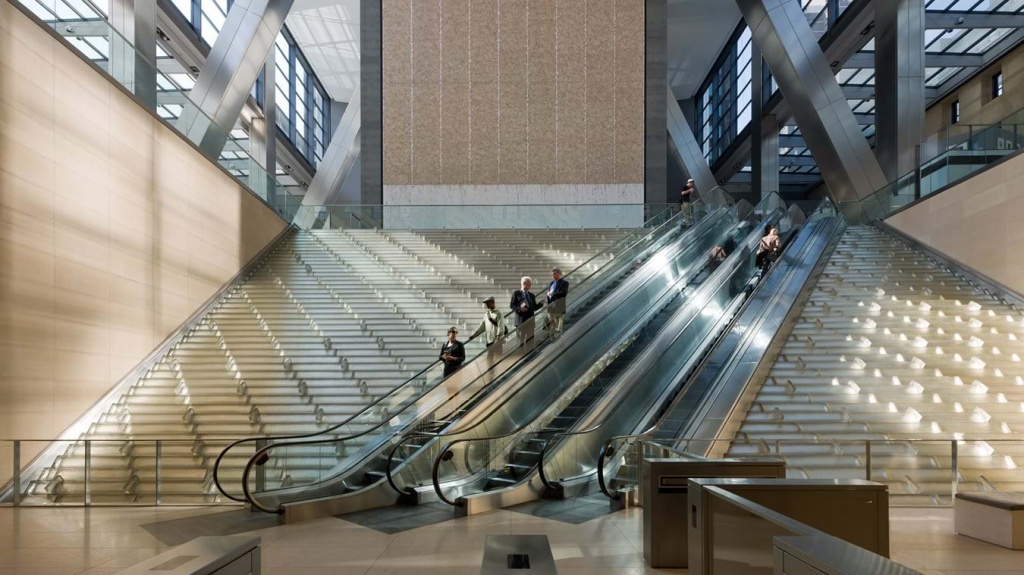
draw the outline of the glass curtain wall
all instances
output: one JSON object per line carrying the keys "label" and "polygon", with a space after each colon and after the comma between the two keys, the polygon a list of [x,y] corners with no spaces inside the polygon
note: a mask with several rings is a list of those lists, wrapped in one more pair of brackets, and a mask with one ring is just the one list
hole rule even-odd
{"label": "glass curtain wall", "polygon": [[707,160],[711,164],[718,160],[737,137],[750,124],[752,113],[751,103],[752,55],[751,33],[747,25],[740,25],[697,94],[698,107],[696,121],[698,128],[695,132]]}
{"label": "glass curtain wall", "polygon": [[[275,47],[277,123],[281,131],[300,153],[314,168],[318,167],[330,138],[330,118],[329,96],[293,37],[285,26],[276,38]],[[224,23],[232,0],[173,0],[173,4],[205,42],[212,46]],[[264,88],[259,85],[254,88],[254,95],[262,107]]]}

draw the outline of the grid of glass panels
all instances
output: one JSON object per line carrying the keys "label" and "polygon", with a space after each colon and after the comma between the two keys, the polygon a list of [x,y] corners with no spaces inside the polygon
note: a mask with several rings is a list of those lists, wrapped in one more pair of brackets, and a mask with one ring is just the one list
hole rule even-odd
{"label": "grid of glass panels", "polygon": [[[276,39],[274,60],[276,69],[275,79],[278,126],[303,157],[316,167],[321,160],[326,146],[330,139],[329,98],[326,91],[287,28],[283,28]],[[224,23],[233,0],[171,0],[174,5],[205,42],[212,46]],[[263,86],[254,86],[253,93],[263,106]]]}
{"label": "grid of glass panels", "polygon": [[696,120],[699,143],[708,162],[713,164],[750,123],[752,112],[752,40],[749,28],[741,24],[713,68],[711,73],[697,94],[698,107]]}

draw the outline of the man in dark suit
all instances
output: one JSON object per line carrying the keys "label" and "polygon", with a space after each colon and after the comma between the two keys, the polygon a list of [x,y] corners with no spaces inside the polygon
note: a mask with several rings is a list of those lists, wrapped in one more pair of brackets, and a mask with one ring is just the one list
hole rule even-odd
{"label": "man in dark suit", "polygon": [[569,289],[569,282],[562,277],[562,270],[556,267],[552,269],[552,280],[548,287],[546,296],[547,310],[547,327],[550,331],[552,337],[559,335],[562,331],[566,306],[566,299]]}
{"label": "man in dark suit", "polygon": [[532,286],[532,278],[524,276],[521,280],[521,288],[513,293],[510,306],[515,315],[515,324],[521,346],[532,342],[534,335],[534,313],[542,307],[537,301],[535,295],[529,291]]}

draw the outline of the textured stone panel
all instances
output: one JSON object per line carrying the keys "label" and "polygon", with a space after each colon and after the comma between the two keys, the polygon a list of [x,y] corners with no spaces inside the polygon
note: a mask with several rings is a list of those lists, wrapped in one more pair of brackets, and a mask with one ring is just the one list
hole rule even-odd
{"label": "textured stone panel", "polygon": [[409,0],[382,0],[382,34],[387,40],[382,47],[383,74],[386,82],[410,82],[412,78],[411,73],[412,68],[411,55],[411,23],[409,5]]}
{"label": "textured stone panel", "polygon": [[[597,82],[612,83],[614,79],[616,38],[616,25],[618,18],[616,3],[605,0],[586,0],[586,31],[585,46],[586,80],[590,82]],[[632,19],[626,18],[627,22]]]}
{"label": "textured stone panel", "polygon": [[413,133],[412,140],[413,151],[412,156],[412,183],[440,184],[440,83],[434,83],[414,83],[412,114]]}
{"label": "textured stone panel", "polygon": [[527,0],[504,0],[499,3],[499,28],[500,82],[505,83],[514,83],[523,84],[527,83],[528,51],[528,29]]}
{"label": "textured stone panel", "polygon": [[441,31],[440,8],[438,2],[431,0],[413,0],[412,4],[412,74],[414,82],[431,82],[436,83],[440,81],[440,35]]}
{"label": "textured stone panel", "polygon": [[469,13],[470,0],[441,0],[441,39],[440,46],[441,56],[442,82],[469,83],[470,42]]}
{"label": "textured stone panel", "polygon": [[589,80],[586,86],[586,117],[587,165],[586,182],[591,184],[615,182],[615,153],[617,137],[615,126],[615,116],[612,112],[615,106],[615,85]]}
{"label": "textured stone panel", "polygon": [[555,83],[538,83],[530,84],[529,106],[529,182],[538,184],[555,183]]}
{"label": "textured stone panel", "polygon": [[498,164],[499,160],[498,101],[498,83],[474,83],[472,87],[471,104],[472,121],[471,142],[471,183],[486,184],[499,184]]}
{"label": "textured stone panel", "polygon": [[580,82],[584,80],[585,74],[586,20],[586,0],[558,0],[557,5],[556,34],[557,53],[556,58],[556,72],[559,82]]}
{"label": "textured stone panel", "polygon": [[441,182],[455,184],[469,181],[470,157],[470,87],[468,83],[451,83],[441,85],[441,124],[442,128],[441,141]]}
{"label": "textured stone panel", "polygon": [[471,82],[497,82],[499,67],[498,48],[499,44],[498,29],[498,10],[496,2],[490,2],[475,0],[471,3],[468,17],[470,22],[471,36]]}
{"label": "textured stone panel", "polygon": [[586,163],[586,130],[585,115],[586,85],[582,82],[558,82],[557,87],[558,104],[556,121],[557,137],[557,166],[556,183],[579,183],[585,181]]}
{"label": "textured stone panel", "polygon": [[529,68],[529,83],[546,82],[553,82],[555,78],[555,25],[553,3],[549,0],[529,0],[529,46],[528,50]]}
{"label": "textured stone panel", "polygon": [[406,184],[411,182],[411,122],[412,104],[410,83],[388,82],[383,87],[384,110],[383,127],[383,142],[384,184]]}
{"label": "textured stone panel", "polygon": [[500,112],[500,182],[505,183],[521,183],[528,181],[528,125],[527,92],[525,83],[506,83],[501,83]]}
{"label": "textured stone panel", "polygon": [[385,172],[389,184],[479,184],[477,192],[492,184],[637,184],[644,181],[645,109],[645,0],[384,0],[384,62],[387,85],[399,85],[411,77],[410,93],[406,100],[385,96],[385,107],[406,107],[408,112],[387,110],[387,121],[406,122],[405,128],[388,126],[385,131],[386,156],[396,152],[400,157],[386,160]]}

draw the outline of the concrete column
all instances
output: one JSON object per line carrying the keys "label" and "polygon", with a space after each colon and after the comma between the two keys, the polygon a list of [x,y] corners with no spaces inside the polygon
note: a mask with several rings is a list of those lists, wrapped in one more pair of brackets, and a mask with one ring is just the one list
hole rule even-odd
{"label": "concrete column", "polygon": [[885,185],[886,179],[805,17],[799,0],[735,0],[752,32],[753,38],[785,98],[835,200],[840,202],[858,200],[871,194]]}
{"label": "concrete column", "polygon": [[773,114],[766,114],[763,109],[769,86],[765,85],[765,65],[759,49],[754,45],[752,53],[752,80],[751,161],[752,177],[751,184],[754,202],[755,203],[772,192],[779,192],[779,133],[778,118]]}
{"label": "concrete column", "polygon": [[235,0],[197,80],[190,97],[200,108],[202,115],[189,105],[178,121],[178,127],[192,141],[198,143],[205,156],[214,160],[218,158],[226,142],[228,133],[233,129],[255,81],[268,57],[292,4],[292,0]]}
{"label": "concrete column", "polygon": [[275,176],[277,161],[276,99],[277,91],[275,81],[276,71],[273,48],[266,59],[262,78],[264,99],[263,106],[263,118],[253,118],[249,129],[250,155],[250,187],[259,195],[267,200],[268,204],[274,205],[277,194]]}
{"label": "concrete column", "polygon": [[361,203],[373,205],[383,204],[382,75],[382,13],[381,0],[360,0],[360,120]]}
{"label": "concrete column", "polygon": [[[660,203],[677,201],[677,195],[670,194],[667,188],[667,169],[666,94],[672,93],[667,80],[667,0],[645,0],[645,84],[646,88],[645,105],[645,148],[644,173],[645,203]],[[674,103],[675,99],[673,95],[668,98]]]}
{"label": "concrete column", "polygon": [[892,181],[916,169],[918,165],[917,148],[923,136],[925,113],[925,11],[924,0],[889,0],[875,4],[875,21],[876,155],[888,181]]}
{"label": "concrete column", "polygon": [[112,37],[110,45],[110,73],[120,83],[131,91],[151,110],[155,110],[157,103],[156,90],[157,4],[154,0],[110,0],[110,24],[121,37]]}
{"label": "concrete column", "polygon": [[[668,130],[668,135],[674,148],[678,152],[680,160],[699,192],[708,192],[717,186],[717,182],[688,121],[675,98],[671,88],[666,86],[665,91],[667,103],[666,111]],[[678,189],[674,195],[669,197],[673,201],[678,201]]]}

